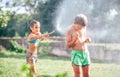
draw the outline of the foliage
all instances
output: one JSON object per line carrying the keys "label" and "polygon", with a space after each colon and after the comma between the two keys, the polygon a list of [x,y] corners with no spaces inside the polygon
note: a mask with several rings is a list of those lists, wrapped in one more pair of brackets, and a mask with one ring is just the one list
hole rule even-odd
{"label": "foliage", "polygon": [[0,7],[0,29],[4,28],[5,26],[6,28],[7,23],[10,18],[9,19],[10,11],[9,10],[5,11],[2,10],[3,7]]}
{"label": "foliage", "polygon": [[67,73],[65,72],[66,73],[56,75],[56,77],[67,77]]}
{"label": "foliage", "polygon": [[[8,26],[10,27],[6,28],[11,31],[10,28],[15,30],[15,32],[19,34],[19,36],[23,37],[26,36],[27,32],[28,34],[29,26],[29,21],[32,19],[30,15],[24,14],[15,14],[13,18],[12,16],[12,20],[8,22]],[[13,25],[13,23],[14,23],[14,24]]]}
{"label": "foliage", "polygon": [[[21,68],[21,70],[22,76],[29,77],[31,77],[33,75],[36,77],[52,77],[49,75],[41,75],[37,73],[33,73],[33,74],[29,71],[31,67],[29,64],[23,64]],[[66,72],[62,74],[58,74],[54,77],[67,77],[67,73]]]}
{"label": "foliage", "polygon": [[32,75],[33,74],[29,71],[31,67],[29,64],[23,64],[21,70],[22,76],[26,75],[24,76],[27,77],[31,77]]}
{"label": "foliage", "polygon": [[5,57],[12,56],[16,55],[16,52],[11,52],[8,50],[3,49],[1,50],[0,51],[0,57]]}
{"label": "foliage", "polygon": [[20,53],[25,52],[25,48],[24,48],[19,44],[15,41],[12,41],[11,39],[10,43],[11,45],[10,50],[13,51]]}
{"label": "foliage", "polygon": [[2,36],[11,37],[13,37],[17,35],[15,34],[19,35],[16,37],[25,37],[26,35],[27,33],[28,35],[29,27],[29,23],[31,19],[32,19],[30,15],[26,14],[11,14],[10,16],[11,20],[9,20],[9,21],[6,28],[3,30]]}
{"label": "foliage", "polygon": [[49,42],[43,42],[45,41],[41,42],[40,43],[38,47],[38,52],[41,54],[49,54],[49,53],[51,49],[50,44],[49,46]]}
{"label": "foliage", "polygon": [[4,31],[4,29],[5,29],[10,18],[10,17],[9,14],[10,16],[10,11],[9,10],[5,11],[2,10],[3,7],[0,7],[0,37]]}
{"label": "foliage", "polygon": [[37,13],[36,16],[32,17],[39,20],[40,20],[42,26],[41,29],[42,27],[41,31],[43,32],[47,30],[47,31],[51,31],[51,30],[55,29],[55,28],[52,23],[52,20],[55,16],[55,10],[56,10],[58,5],[60,1],[61,0],[48,0],[44,3],[37,6],[39,7],[35,8],[37,9]]}
{"label": "foliage", "polygon": [[[40,21],[42,26],[41,27],[41,32],[43,33],[47,31],[49,32],[53,30],[54,29],[55,29],[52,23],[52,18],[54,17],[54,13],[58,4],[61,1],[57,0],[51,0],[53,1],[47,0],[44,1],[40,0],[41,1],[37,0],[26,0],[20,1],[22,0],[15,1],[13,0],[11,4],[9,1],[6,1],[6,6],[4,7],[11,7],[11,9],[15,7],[18,8],[14,11],[10,11],[12,12],[10,17],[10,21],[8,23],[6,28],[4,29],[2,29],[3,34],[2,32],[1,36],[3,36],[12,37],[16,35],[17,32],[18,34],[18,35],[22,37],[26,36],[27,33],[28,35],[28,28],[30,27],[28,27],[31,20],[34,19],[35,19]],[[26,14],[18,14],[17,11],[18,11],[22,8],[24,7],[25,8]]]}

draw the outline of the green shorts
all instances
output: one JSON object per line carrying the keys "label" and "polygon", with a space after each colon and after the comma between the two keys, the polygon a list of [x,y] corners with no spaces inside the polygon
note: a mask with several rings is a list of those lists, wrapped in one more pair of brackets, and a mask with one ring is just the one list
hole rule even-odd
{"label": "green shorts", "polygon": [[81,66],[85,66],[90,64],[90,59],[89,52],[87,51],[73,50],[72,51],[71,56],[71,60],[73,64]]}

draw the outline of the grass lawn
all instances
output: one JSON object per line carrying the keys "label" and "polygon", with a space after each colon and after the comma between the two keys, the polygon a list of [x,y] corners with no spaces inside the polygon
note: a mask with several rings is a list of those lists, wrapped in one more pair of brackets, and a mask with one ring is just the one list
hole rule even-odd
{"label": "grass lawn", "polygon": [[[49,75],[51,77],[55,77],[55,75],[60,74],[62,74],[66,72],[67,73],[67,77],[73,77],[73,71],[71,65],[70,58],[60,57],[52,56],[40,55],[38,59],[37,66],[37,71],[42,75]],[[0,54],[0,77],[22,77],[21,73],[20,69],[21,70],[22,65],[26,62],[25,55],[26,54],[20,54],[4,55]],[[91,67],[90,71],[91,77],[120,77],[120,64],[108,63],[110,64],[106,63],[102,63],[98,62],[97,63],[93,62],[91,63]]]}

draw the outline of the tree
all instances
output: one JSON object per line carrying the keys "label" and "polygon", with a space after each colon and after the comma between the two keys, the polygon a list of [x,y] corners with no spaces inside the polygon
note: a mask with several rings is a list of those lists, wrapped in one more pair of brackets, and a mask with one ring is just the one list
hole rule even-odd
{"label": "tree", "polygon": [[[11,10],[12,13],[10,17],[12,19],[8,22],[7,26],[8,25],[6,29],[6,32],[3,33],[5,37],[6,36],[13,37],[17,32],[20,36],[24,37],[26,33],[24,33],[28,30],[26,30],[26,26],[28,27],[29,24],[32,19],[35,19],[40,21],[42,26],[41,27],[41,32],[43,33],[47,31],[49,32],[54,29],[55,29],[52,23],[52,19],[53,19],[55,13],[54,13],[56,9],[57,6],[61,0],[12,0],[12,2],[7,1],[6,4],[5,8],[6,7],[7,8],[11,8],[12,12]],[[18,11],[22,8],[25,8],[26,14],[27,15],[23,14],[18,14],[17,11]],[[12,10],[12,8],[14,9],[15,6],[18,9],[14,10]]]}
{"label": "tree", "polygon": [[11,19],[8,23],[7,25],[9,26],[6,27],[6,31],[4,36],[11,37],[15,37],[13,36],[20,37],[25,37],[28,32],[29,26],[28,28],[29,24],[29,20],[30,21],[32,17],[28,14],[13,14],[9,17],[11,17]]}
{"label": "tree", "polygon": [[40,20],[42,27],[41,31],[43,32],[48,31],[50,31],[56,28],[54,27],[52,21],[55,16],[55,11],[57,8],[59,4],[62,0],[48,0],[44,3],[39,3],[38,7],[36,8],[37,12],[36,16],[32,17],[35,19],[36,19]]}
{"label": "tree", "polygon": [[4,31],[7,26],[8,20],[9,22],[10,17],[9,14],[10,16],[10,11],[9,10],[5,11],[2,10],[2,7],[0,7],[0,36],[3,36]]}

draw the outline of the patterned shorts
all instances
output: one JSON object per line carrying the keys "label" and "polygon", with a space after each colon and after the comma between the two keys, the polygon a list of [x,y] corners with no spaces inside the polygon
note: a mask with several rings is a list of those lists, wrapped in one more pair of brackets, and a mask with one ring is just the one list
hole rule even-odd
{"label": "patterned shorts", "polygon": [[27,63],[31,63],[35,64],[37,61],[37,54],[32,55],[34,54],[33,53],[28,51],[26,53],[26,59]]}

